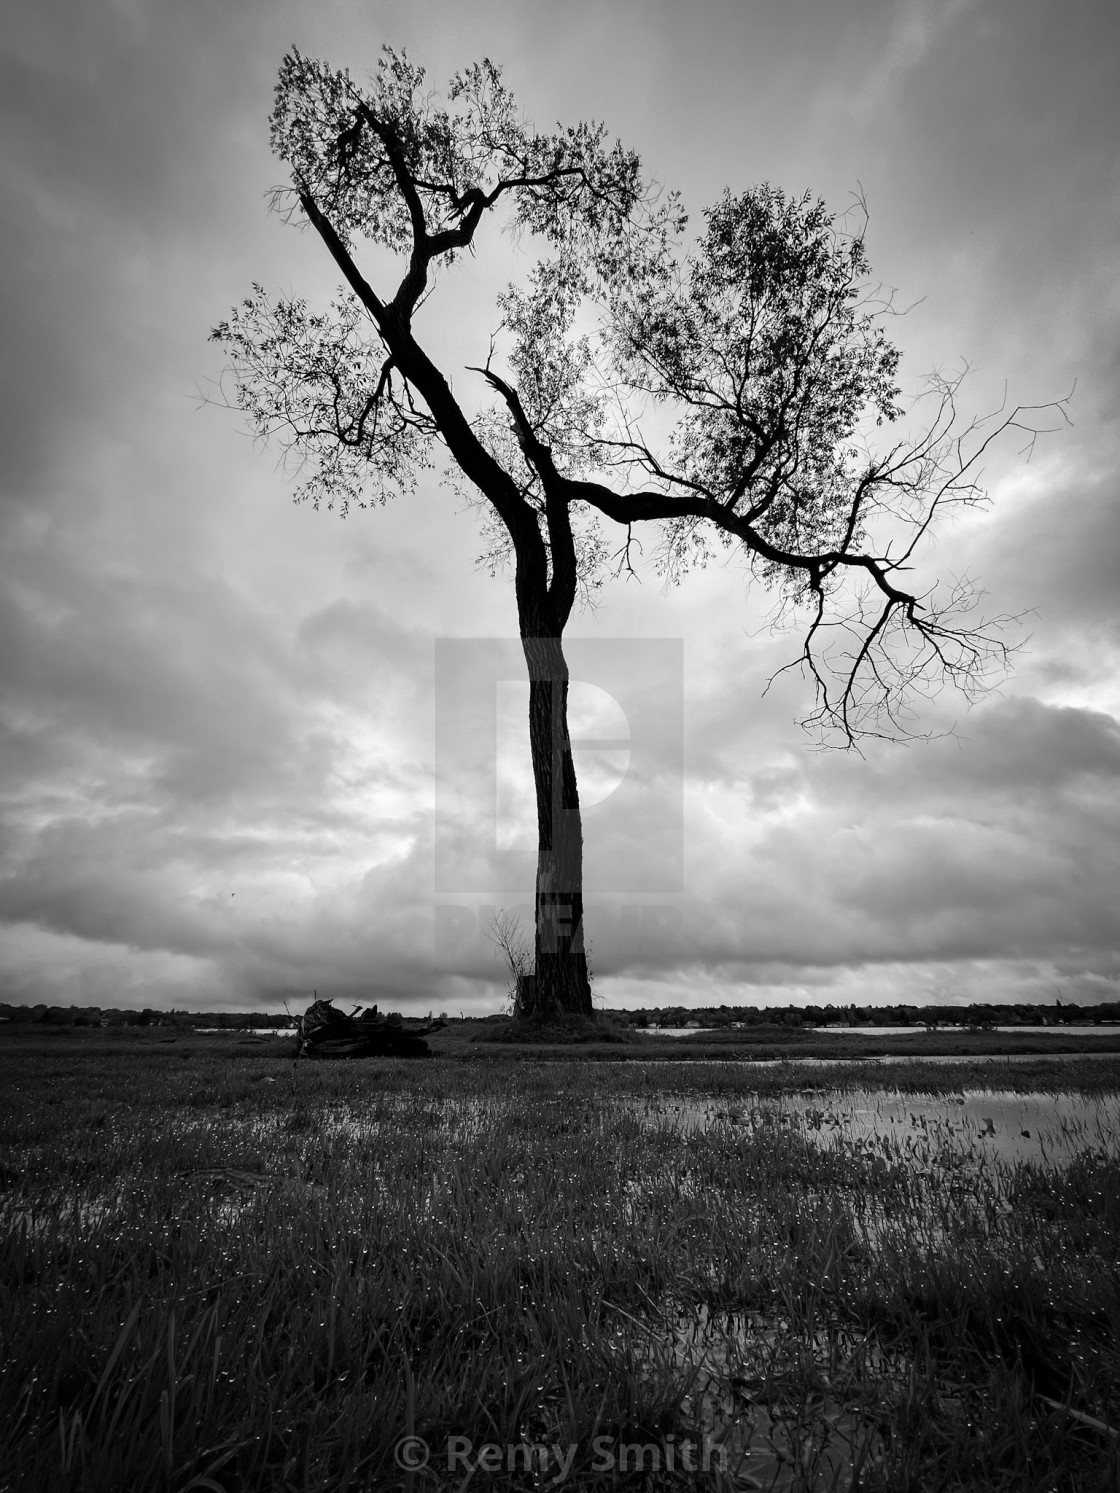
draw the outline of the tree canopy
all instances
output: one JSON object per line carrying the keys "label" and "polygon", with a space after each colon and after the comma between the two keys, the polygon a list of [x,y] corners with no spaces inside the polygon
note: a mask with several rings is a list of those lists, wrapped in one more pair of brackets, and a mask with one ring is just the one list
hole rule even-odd
{"label": "tree canopy", "polygon": [[[635,538],[656,528],[655,565],[672,581],[722,547],[737,547],[754,575],[803,626],[798,657],[816,692],[808,722],[847,745],[863,734],[905,734],[909,697],[950,681],[970,694],[1006,655],[1001,618],[982,620],[968,580],[911,584],[919,544],[945,509],[982,502],[977,463],[993,436],[1011,427],[1033,428],[1023,409],[957,428],[957,380],[933,379],[921,433],[904,437],[897,351],[886,334],[892,307],[871,282],[861,211],[842,219],[811,195],[791,196],[768,184],[723,194],[691,236],[679,197],[656,186],[637,156],[589,122],[540,133],[524,121],[496,65],[486,60],[455,75],[443,100],[427,91],[423,70],[388,47],[367,83],[292,50],[282,64],[271,122],[272,147],[292,175],[272,200],[285,219],[317,230],[345,281],[325,310],[258,287],[212,334],[232,355],[237,401],[257,434],[278,442],[304,469],[300,497],[343,511],[415,489],[420,473],[442,461],[483,513],[489,562],[514,561],[522,637],[560,637],[577,596],[630,564]],[[473,370],[479,397],[463,402],[415,328],[418,309],[439,293],[444,317],[456,316],[455,259],[481,252],[493,221],[514,234],[526,273],[497,299],[490,342]]]}

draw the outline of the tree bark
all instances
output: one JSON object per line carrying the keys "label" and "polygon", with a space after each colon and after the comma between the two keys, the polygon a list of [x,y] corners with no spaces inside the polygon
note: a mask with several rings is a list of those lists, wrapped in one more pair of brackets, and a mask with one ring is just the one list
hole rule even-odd
{"label": "tree bark", "polygon": [[522,1014],[541,1016],[564,1014],[593,1015],[583,928],[582,826],[577,785],[567,720],[569,675],[560,637],[523,636],[522,641],[530,678],[530,742],[537,804],[538,862],[535,894],[535,962],[533,983],[521,985]]}
{"label": "tree bark", "polygon": [[518,982],[519,1004],[526,1015],[593,1014],[583,930],[582,823],[567,720],[568,673],[561,636],[576,597],[577,565],[569,512],[569,494],[553,463],[550,450],[537,439],[513,389],[488,370],[480,370],[508,401],[526,457],[544,480],[549,547],[547,553],[535,512],[509,476],[478,438],[452,394],[449,384],[411,334],[411,313],[426,281],[427,265],[437,252],[439,241],[428,238],[414,189],[410,194],[400,161],[393,159],[414,223],[414,253],[410,269],[392,304],[383,304],[358,270],[345,243],[307,190],[300,193],[301,204],[358,298],[374,320],[399,372],[422,396],[453,460],[494,506],[510,534],[516,557],[515,587],[522,643],[530,675],[530,738],[538,818],[538,863],[535,899],[535,974]]}

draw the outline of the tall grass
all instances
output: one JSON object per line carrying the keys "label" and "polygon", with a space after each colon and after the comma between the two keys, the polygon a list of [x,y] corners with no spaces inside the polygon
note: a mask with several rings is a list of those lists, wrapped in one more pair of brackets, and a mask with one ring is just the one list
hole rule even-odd
{"label": "tall grass", "polygon": [[[766,1103],[792,1076],[722,1065],[705,1070],[472,1062],[300,1065],[245,1049],[235,1061],[193,1049],[91,1061],[75,1050],[36,1059],[0,1057],[0,1319],[5,1324],[0,1386],[0,1490],[337,1490],[462,1487],[464,1470],[444,1465],[448,1437],[501,1446],[576,1446],[569,1485],[923,1489],[1116,1488],[1120,1393],[1117,1162],[1101,1149],[1067,1167],[973,1165],[886,1145],[824,1145],[791,1116]],[[668,1464],[664,1449],[709,1433],[724,1447],[706,1475]],[[660,1472],[601,1469],[593,1447],[660,1446]],[[421,1435],[433,1450],[427,1468],[401,1471],[393,1451],[404,1434]],[[549,1473],[500,1469],[489,1487],[545,1486]],[[700,1095],[715,1096],[704,1124],[688,1113]]]}

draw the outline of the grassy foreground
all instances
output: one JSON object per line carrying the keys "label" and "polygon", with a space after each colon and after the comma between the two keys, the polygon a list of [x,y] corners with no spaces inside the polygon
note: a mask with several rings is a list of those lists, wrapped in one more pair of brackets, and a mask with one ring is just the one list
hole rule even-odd
{"label": "grassy foreground", "polygon": [[[263,1039],[149,1040],[128,1050],[64,1041],[0,1046],[0,1490],[327,1490],[485,1488],[1114,1489],[1120,1484],[1120,1166],[1099,1148],[1064,1168],[996,1167],[957,1152],[871,1141],[822,1150],[771,1100],[808,1080],[804,1069],[450,1059],[293,1066]],[[1000,1070],[999,1085],[1120,1093],[1120,1059]],[[811,1084],[959,1089],[961,1069],[813,1069]]]}

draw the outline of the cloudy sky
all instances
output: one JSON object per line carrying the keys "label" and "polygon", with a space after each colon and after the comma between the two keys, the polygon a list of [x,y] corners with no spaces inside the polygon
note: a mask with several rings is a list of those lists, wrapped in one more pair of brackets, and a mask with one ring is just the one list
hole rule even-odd
{"label": "cloudy sky", "polygon": [[[317,0],[19,0],[4,29],[1,93],[3,368],[0,433],[3,793],[0,1000],[261,1008],[323,992],[412,1010],[496,1010],[504,981],[485,932],[490,908],[524,906],[531,886],[521,689],[513,666],[492,688],[498,767],[490,771],[439,733],[455,639],[510,639],[516,625],[510,584],[476,569],[477,520],[433,475],[412,499],[343,519],[292,504],[293,480],[207,394],[222,369],[207,332],[257,280],[274,290],[329,295],[335,281],[318,242],[268,216],[265,193],[283,177],[267,146],[276,68],[289,45],[364,74],[384,43],[407,47],[438,88],[465,62],[491,55],[532,120],[602,118],[692,210],[763,179],[843,208],[864,192],[874,273],[913,309],[893,327],[909,392],[932,370],[972,369],[961,398],[969,414],[1068,395],[1073,425],[1039,442],[1027,462],[1013,440],[986,463],[992,508],[941,530],[927,574],[980,576],[995,612],[1030,612],[1014,676],[971,711],[946,694],[924,706],[915,726],[941,739],[853,754],[817,753],[795,723],[809,701],[792,675],[763,698],[765,678],[791,655],[737,561],[714,567],[667,593],[653,575],[613,586],[596,611],[572,620],[578,734],[629,739],[628,753],[582,758],[596,994],[608,1004],[1120,999],[1120,494],[1118,490],[1120,145],[1115,88],[1118,22],[1098,0],[697,0],[564,0]],[[450,281],[424,314],[464,389],[496,317],[489,302],[456,303]],[[519,267],[499,237],[472,283],[479,294]],[[653,857],[665,868],[650,888],[627,870]],[[641,797],[632,763],[659,764]]]}

